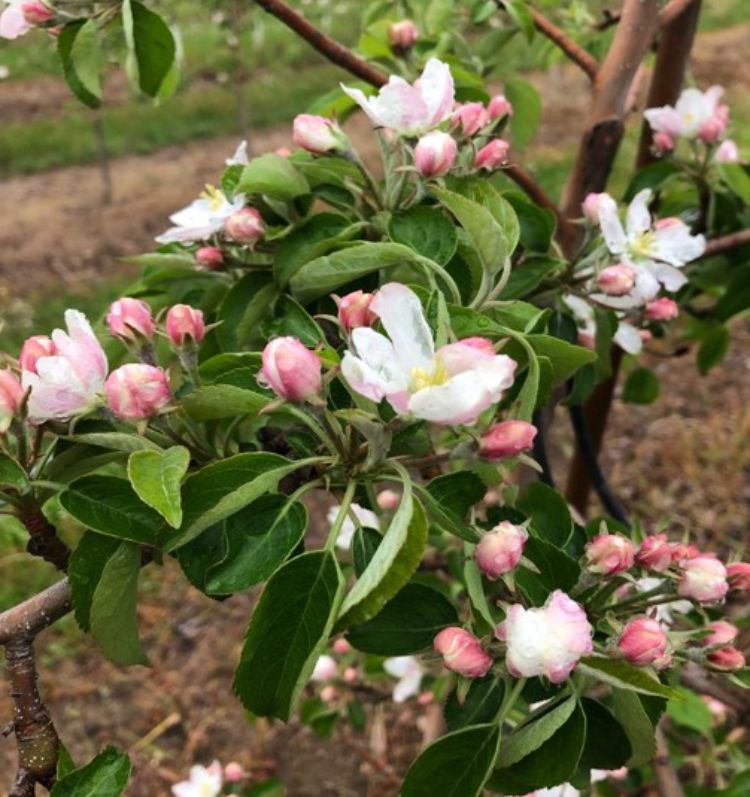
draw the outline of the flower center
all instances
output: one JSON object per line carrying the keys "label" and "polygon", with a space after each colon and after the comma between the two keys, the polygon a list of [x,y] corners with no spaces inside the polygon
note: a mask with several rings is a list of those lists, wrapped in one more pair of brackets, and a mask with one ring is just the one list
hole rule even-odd
{"label": "flower center", "polygon": [[411,379],[412,391],[416,392],[425,388],[434,387],[444,384],[448,380],[449,376],[446,367],[440,360],[436,359],[431,370],[416,367],[411,370]]}
{"label": "flower center", "polygon": [[201,197],[209,202],[210,209],[214,212],[218,211],[222,206],[225,201],[225,197],[222,191],[210,184],[206,184],[204,191],[201,195]]}
{"label": "flower center", "polygon": [[629,246],[631,254],[636,258],[641,258],[650,259],[651,255],[651,249],[653,241],[653,235],[650,231],[639,234],[635,239],[631,241]]}

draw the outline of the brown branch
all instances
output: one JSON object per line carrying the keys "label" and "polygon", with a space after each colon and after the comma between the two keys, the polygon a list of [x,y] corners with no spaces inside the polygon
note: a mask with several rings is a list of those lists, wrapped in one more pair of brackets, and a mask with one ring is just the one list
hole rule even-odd
{"label": "brown branch", "polygon": [[741,246],[750,245],[750,228],[712,239],[707,242],[706,248],[701,258],[703,258],[725,253]]}
{"label": "brown branch", "polygon": [[257,4],[296,33],[327,59],[368,83],[377,87],[384,85],[387,81],[387,76],[356,55],[348,49],[321,31],[317,29],[304,17],[281,0],[254,0]]}
{"label": "brown branch", "polygon": [[55,622],[69,612],[72,608],[68,579],[63,579],[52,586],[22,603],[0,614],[0,646],[6,645],[15,638],[19,636],[33,637],[42,630]]}
{"label": "brown branch", "polygon": [[695,0],[670,0],[661,10],[659,14],[659,23],[661,27],[667,26],[683,14]]}
{"label": "brown branch", "polygon": [[33,501],[23,505],[20,509],[19,518],[29,533],[30,538],[26,548],[29,553],[51,563],[62,572],[66,572],[70,552],[68,548],[57,535],[56,529],[48,521],[39,507]]}
{"label": "brown branch", "polygon": [[661,727],[656,727],[656,752],[652,762],[655,783],[660,797],[686,797],[676,772],[672,765],[665,737]]}
{"label": "brown branch", "polygon": [[[549,19],[532,7],[526,6],[533,20],[535,28],[543,35],[555,44],[567,57],[581,68],[593,82],[597,74],[599,67],[598,61],[584,48],[572,39]],[[495,0],[499,8],[505,8],[504,0]]]}

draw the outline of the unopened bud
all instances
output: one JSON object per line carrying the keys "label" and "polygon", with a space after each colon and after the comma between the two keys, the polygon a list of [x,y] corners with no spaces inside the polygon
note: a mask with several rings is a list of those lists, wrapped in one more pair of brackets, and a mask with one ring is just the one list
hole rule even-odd
{"label": "unopened bud", "polygon": [[251,246],[261,239],[265,230],[265,226],[261,215],[257,209],[248,207],[239,210],[234,213],[226,220],[224,229],[228,237],[232,240],[238,243]]}
{"label": "unopened bud", "polygon": [[645,315],[649,320],[661,322],[666,322],[675,319],[679,314],[679,307],[675,301],[667,297],[663,297],[651,301],[646,304]]}
{"label": "unopened bud", "polygon": [[492,97],[488,105],[488,112],[491,120],[499,119],[513,114],[513,107],[510,101],[503,95],[499,94]]}
{"label": "unopened bud", "polygon": [[482,436],[479,451],[481,458],[493,461],[516,456],[531,449],[537,433],[536,427],[529,423],[519,420],[507,420],[494,425]]}
{"label": "unopened bud", "polygon": [[212,246],[200,247],[196,252],[195,259],[197,264],[201,267],[210,270],[218,270],[224,265],[224,255],[220,248]]}
{"label": "unopened bud", "polygon": [[122,366],[111,373],[104,384],[104,392],[110,407],[118,418],[134,421],[149,418],[155,415],[169,403],[171,396],[167,375],[161,368],[139,363],[131,363]]}
{"label": "unopened bud", "polygon": [[618,297],[626,295],[632,290],[635,284],[636,272],[632,267],[624,264],[615,264],[602,270],[597,279],[597,285],[606,295]]}
{"label": "unopened bud", "polygon": [[455,163],[457,155],[457,145],[455,139],[447,133],[440,131],[433,131],[421,137],[415,148],[415,166],[421,176],[429,179],[443,176],[452,168]]}
{"label": "unopened bud", "polygon": [[113,303],[106,317],[108,327],[112,335],[127,341],[136,341],[139,337],[150,341],[155,335],[155,325],[153,320],[150,306],[142,300],[126,297]]}
{"label": "unopened bud", "polygon": [[476,156],[474,165],[478,169],[483,169],[489,171],[493,171],[499,168],[507,162],[510,144],[502,139],[493,139],[480,149]]}
{"label": "unopened bud", "polygon": [[314,154],[323,154],[346,150],[349,145],[348,139],[335,122],[325,117],[306,114],[296,116],[293,123],[293,141],[295,145]]}
{"label": "unopened bud", "polygon": [[175,347],[181,347],[190,342],[200,344],[205,336],[205,323],[202,310],[183,304],[179,304],[171,307],[167,314],[166,321],[166,331],[170,340]]}
{"label": "unopened bud", "polygon": [[8,429],[21,406],[25,392],[19,380],[10,371],[4,370],[0,370],[0,433],[5,433]]}
{"label": "unopened bud", "polygon": [[268,386],[278,395],[294,403],[300,403],[318,394],[321,388],[321,361],[318,355],[306,348],[296,337],[280,337],[269,342],[265,347],[262,354],[262,368],[259,374],[259,381]]}
{"label": "unopened bud", "polygon": [[404,19],[391,25],[388,31],[389,40],[394,47],[401,50],[406,50],[412,47],[417,41],[419,36],[419,32],[414,22],[408,19]]}

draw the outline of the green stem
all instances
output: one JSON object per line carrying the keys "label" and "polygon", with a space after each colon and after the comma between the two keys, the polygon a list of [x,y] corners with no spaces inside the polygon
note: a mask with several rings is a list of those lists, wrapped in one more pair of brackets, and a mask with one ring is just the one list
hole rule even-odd
{"label": "green stem", "polygon": [[283,411],[288,413],[308,427],[328,449],[331,454],[335,456],[339,455],[340,451],[334,440],[333,440],[320,423],[303,409],[291,403],[287,403],[283,405]]}
{"label": "green stem", "polygon": [[331,527],[325,543],[325,548],[328,552],[333,548],[343,525],[348,515],[349,509],[353,500],[357,485],[357,481],[353,480],[348,483],[343,497],[335,520]]}
{"label": "green stem", "polygon": [[455,282],[449,273],[441,265],[426,257],[416,255],[415,260],[431,272],[435,273],[444,281],[451,295],[451,301],[456,304],[461,305],[462,301],[460,292]]}
{"label": "green stem", "polygon": [[515,683],[511,691],[505,695],[499,711],[495,720],[496,724],[501,725],[512,710],[526,683],[526,678],[520,678]]}

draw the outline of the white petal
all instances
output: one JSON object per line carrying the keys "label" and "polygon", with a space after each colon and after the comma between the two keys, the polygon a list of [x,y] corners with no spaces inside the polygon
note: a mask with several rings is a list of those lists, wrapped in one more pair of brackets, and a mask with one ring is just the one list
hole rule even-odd
{"label": "white petal", "polygon": [[610,252],[614,254],[621,254],[625,252],[627,247],[627,239],[619,217],[617,204],[613,198],[608,195],[604,195],[600,199],[598,211],[601,231]]}
{"label": "white petal", "polygon": [[383,667],[388,674],[396,678],[403,678],[415,672],[421,673],[422,669],[417,660],[414,656],[399,656],[387,658],[383,663]]}
{"label": "white petal", "polygon": [[413,368],[420,368],[430,372],[434,366],[434,345],[431,332],[425,318],[421,304],[415,293],[405,286],[398,283],[388,283],[377,292],[371,304],[371,310],[378,315],[392,343],[396,358],[403,372],[410,375]]}
{"label": "white petal", "polygon": [[649,189],[643,189],[634,198],[628,207],[627,214],[626,223],[628,238],[633,239],[650,229],[651,225],[651,217],[648,207],[653,192]]}
{"label": "white petal", "polygon": [[30,30],[32,26],[26,22],[20,1],[11,4],[0,13],[0,38],[10,39],[14,39],[24,34]]}
{"label": "white petal", "polygon": [[392,696],[395,703],[401,703],[407,700],[408,698],[418,694],[420,687],[422,677],[421,673],[417,672],[409,675],[400,680],[393,689]]}
{"label": "white petal", "polygon": [[643,301],[648,301],[654,298],[658,294],[660,286],[659,282],[654,275],[650,264],[645,264],[638,267],[633,294],[638,297]]}
{"label": "white petal", "polygon": [[678,291],[681,287],[687,283],[687,279],[683,273],[673,266],[665,264],[654,264],[651,270],[654,275],[662,284],[667,291],[672,292]]}
{"label": "white petal", "polygon": [[626,352],[632,354],[638,354],[642,350],[643,342],[639,330],[632,325],[626,322],[620,322],[614,337],[614,341]]}
{"label": "white petal", "polygon": [[236,165],[241,165],[243,166],[248,165],[249,161],[248,154],[248,142],[244,139],[238,146],[233,155],[225,161],[227,166]]}
{"label": "white petal", "polygon": [[435,58],[430,58],[427,63],[417,85],[428,112],[429,126],[433,127],[438,125],[451,115],[454,102],[454,84],[449,65]]}
{"label": "white petal", "polygon": [[584,322],[593,320],[595,314],[593,309],[589,303],[582,298],[571,294],[569,294],[562,297],[562,301],[571,311],[577,320]]}
{"label": "white petal", "polygon": [[425,388],[414,393],[409,400],[409,410],[417,417],[440,424],[447,425],[461,424],[470,425],[476,422],[478,416],[494,402],[492,396],[473,370],[455,376],[439,386]]}
{"label": "white petal", "polygon": [[195,200],[189,205],[171,215],[169,218],[175,225],[183,227],[199,227],[209,224],[213,214],[209,200],[201,198]]}
{"label": "white petal", "polygon": [[653,240],[650,251],[654,259],[668,263],[674,266],[681,266],[701,256],[705,250],[705,239],[703,235],[691,235],[687,225],[675,224],[658,228],[654,231]]}

